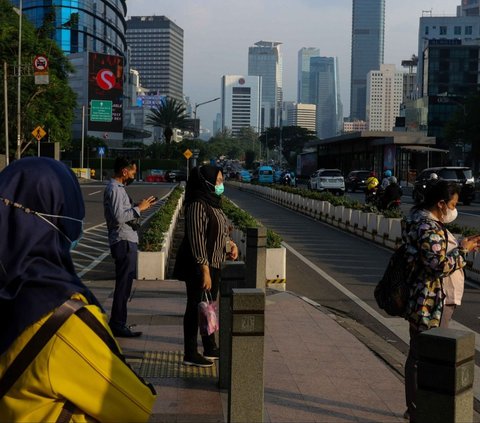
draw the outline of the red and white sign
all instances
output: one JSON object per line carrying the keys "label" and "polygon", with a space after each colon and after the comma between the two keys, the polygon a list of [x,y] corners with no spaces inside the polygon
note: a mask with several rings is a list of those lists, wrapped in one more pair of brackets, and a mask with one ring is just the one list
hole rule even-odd
{"label": "red and white sign", "polygon": [[46,56],[41,55],[37,55],[34,60],[34,67],[35,71],[41,71],[39,72],[46,71],[48,68],[48,60],[46,57]]}
{"label": "red and white sign", "polygon": [[115,87],[116,79],[114,73],[109,69],[102,69],[97,73],[96,78],[97,83],[100,88],[106,91],[110,90]]}

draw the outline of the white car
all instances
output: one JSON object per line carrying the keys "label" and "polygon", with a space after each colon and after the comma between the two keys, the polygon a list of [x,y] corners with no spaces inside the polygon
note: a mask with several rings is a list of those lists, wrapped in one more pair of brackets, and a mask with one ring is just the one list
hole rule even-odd
{"label": "white car", "polygon": [[334,193],[338,193],[342,195],[345,193],[345,182],[341,172],[339,169],[319,169],[311,175],[310,179],[308,183],[310,189],[322,192],[327,191]]}

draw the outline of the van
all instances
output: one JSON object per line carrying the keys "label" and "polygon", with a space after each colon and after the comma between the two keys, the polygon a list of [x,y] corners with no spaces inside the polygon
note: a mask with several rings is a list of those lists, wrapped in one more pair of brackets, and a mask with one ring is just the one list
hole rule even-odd
{"label": "van", "polygon": [[261,184],[273,184],[274,182],[274,172],[272,167],[270,166],[260,166],[258,170],[258,182]]}

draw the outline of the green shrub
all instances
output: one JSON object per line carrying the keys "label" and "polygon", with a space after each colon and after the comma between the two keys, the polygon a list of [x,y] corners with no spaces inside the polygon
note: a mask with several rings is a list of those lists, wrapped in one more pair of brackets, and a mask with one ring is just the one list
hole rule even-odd
{"label": "green shrub", "polygon": [[[253,218],[250,214],[236,206],[227,198],[223,196],[222,203],[222,208],[226,216],[231,220],[235,227],[243,232],[247,232],[247,228],[257,228],[261,226],[261,224]],[[282,238],[278,234],[271,230],[267,228],[267,248],[280,248],[281,246]]]}
{"label": "green shrub", "polygon": [[174,213],[180,198],[183,192],[183,188],[177,186],[171,193],[166,201],[152,217],[148,222],[146,228],[141,230],[139,248],[141,251],[156,252],[161,251],[163,245],[165,234],[168,230],[172,221]]}

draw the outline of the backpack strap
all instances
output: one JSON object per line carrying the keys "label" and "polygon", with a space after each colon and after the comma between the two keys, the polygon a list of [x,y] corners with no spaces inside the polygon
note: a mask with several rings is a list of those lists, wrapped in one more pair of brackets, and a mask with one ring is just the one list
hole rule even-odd
{"label": "backpack strap", "polygon": [[71,315],[75,313],[85,305],[82,301],[69,299],[57,309],[27,343],[4,373],[0,381],[0,398],[2,398],[10,389],[56,332]]}

